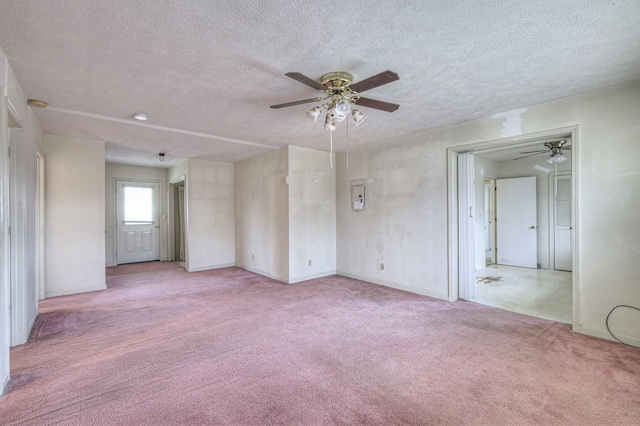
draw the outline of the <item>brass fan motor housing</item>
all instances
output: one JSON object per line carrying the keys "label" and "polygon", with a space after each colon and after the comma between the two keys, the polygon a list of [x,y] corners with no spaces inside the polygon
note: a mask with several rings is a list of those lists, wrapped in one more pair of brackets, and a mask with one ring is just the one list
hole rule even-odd
{"label": "brass fan motor housing", "polygon": [[343,89],[345,88],[353,83],[353,77],[349,74],[345,72],[332,72],[326,74],[321,77],[321,84],[329,88],[336,89]]}
{"label": "brass fan motor housing", "polygon": [[551,150],[556,149],[560,149],[565,145],[567,141],[565,140],[558,140],[560,141],[550,142],[544,143],[545,146]]}

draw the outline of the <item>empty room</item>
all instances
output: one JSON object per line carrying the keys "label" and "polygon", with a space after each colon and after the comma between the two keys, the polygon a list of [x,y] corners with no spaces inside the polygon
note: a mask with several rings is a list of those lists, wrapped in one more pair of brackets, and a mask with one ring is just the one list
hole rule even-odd
{"label": "empty room", "polygon": [[636,213],[640,208],[640,9],[639,1],[433,2],[283,2],[27,0],[0,1],[0,425],[86,424],[637,424],[640,413],[640,233]]}

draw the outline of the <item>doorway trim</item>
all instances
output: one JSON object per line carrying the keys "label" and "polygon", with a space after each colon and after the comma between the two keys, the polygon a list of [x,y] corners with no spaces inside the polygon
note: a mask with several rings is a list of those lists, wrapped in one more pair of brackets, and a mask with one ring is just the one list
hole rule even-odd
{"label": "doorway trim", "polygon": [[45,229],[46,224],[45,219],[45,203],[46,199],[45,186],[45,157],[38,149],[37,154],[37,181],[36,185],[37,207],[37,230],[36,234],[37,244],[37,284],[38,288],[37,295],[38,300],[45,299],[46,290],[45,273],[46,257],[45,259],[46,248]]}
{"label": "doorway trim", "polygon": [[579,273],[580,233],[580,226],[578,214],[579,208],[579,183],[578,178],[579,170],[578,157],[579,159],[578,124],[561,128],[554,129],[517,136],[452,146],[447,148],[447,154],[448,174],[447,178],[448,220],[448,262],[449,300],[454,301],[459,298],[460,276],[458,272],[460,257],[460,250],[464,250],[458,241],[458,165],[457,158],[459,154],[486,151],[496,151],[508,148],[532,145],[541,140],[570,135],[572,140],[571,175],[572,203],[571,220],[573,224],[572,245],[573,249],[572,254],[572,331],[581,332],[580,315],[580,277]]}

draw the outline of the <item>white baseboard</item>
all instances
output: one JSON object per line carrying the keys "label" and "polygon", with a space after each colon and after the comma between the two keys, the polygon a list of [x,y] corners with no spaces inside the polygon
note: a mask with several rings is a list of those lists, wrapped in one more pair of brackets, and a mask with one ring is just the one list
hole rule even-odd
{"label": "white baseboard", "polygon": [[28,323],[28,331],[27,336],[30,336],[30,334],[36,321],[38,315],[38,311],[36,308],[35,313]]}
{"label": "white baseboard", "polygon": [[9,373],[2,381],[2,385],[0,388],[0,395],[3,395],[7,393],[8,389],[8,388],[10,377]]}
{"label": "white baseboard", "polygon": [[350,278],[368,282],[409,292],[447,301],[448,301],[448,294],[433,293],[422,289],[404,285],[402,284],[392,282],[369,277],[362,276],[341,271],[337,271],[336,274]]}
{"label": "white baseboard", "polygon": [[80,288],[63,290],[51,292],[45,292],[45,298],[57,297],[62,296],[89,292],[106,290],[106,284],[100,286],[85,288]]}
{"label": "white baseboard", "polygon": [[[578,330],[574,330],[575,332],[607,340],[613,341],[619,343],[608,331],[597,330],[588,328],[581,326]],[[640,346],[640,338],[621,335],[616,336],[624,342],[630,345],[636,346]]]}
{"label": "white baseboard", "polygon": [[245,266],[237,266],[239,267],[253,273],[267,277],[284,283],[289,284],[288,280],[263,271]]}
{"label": "white baseboard", "polygon": [[287,284],[294,284],[313,279],[334,275],[336,274],[336,271],[328,271],[320,273],[299,277],[290,280],[271,274],[267,272],[245,266],[235,265],[250,272],[270,278],[281,282]]}
{"label": "white baseboard", "polygon": [[293,284],[314,279],[321,278],[333,275],[337,274],[336,273],[335,269],[334,271],[328,271],[314,274],[295,278],[288,281],[288,284]]}
{"label": "white baseboard", "polygon": [[206,266],[193,268],[189,268],[186,272],[196,272],[208,270],[219,269],[224,268],[231,267],[235,266],[235,263],[229,263],[227,264],[222,264]]}

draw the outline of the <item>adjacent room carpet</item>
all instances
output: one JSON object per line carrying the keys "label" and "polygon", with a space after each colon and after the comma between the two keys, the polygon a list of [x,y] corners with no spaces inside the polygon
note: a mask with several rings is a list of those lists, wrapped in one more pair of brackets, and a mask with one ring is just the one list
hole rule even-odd
{"label": "adjacent room carpet", "polygon": [[28,344],[11,349],[12,377],[9,393],[0,398],[0,424],[142,425],[195,424],[637,424],[640,420],[640,350],[574,333],[565,325],[463,301],[451,303],[338,276],[288,285],[236,268],[187,273],[171,262],[108,267],[106,291],[48,299],[40,303],[40,313]]}

